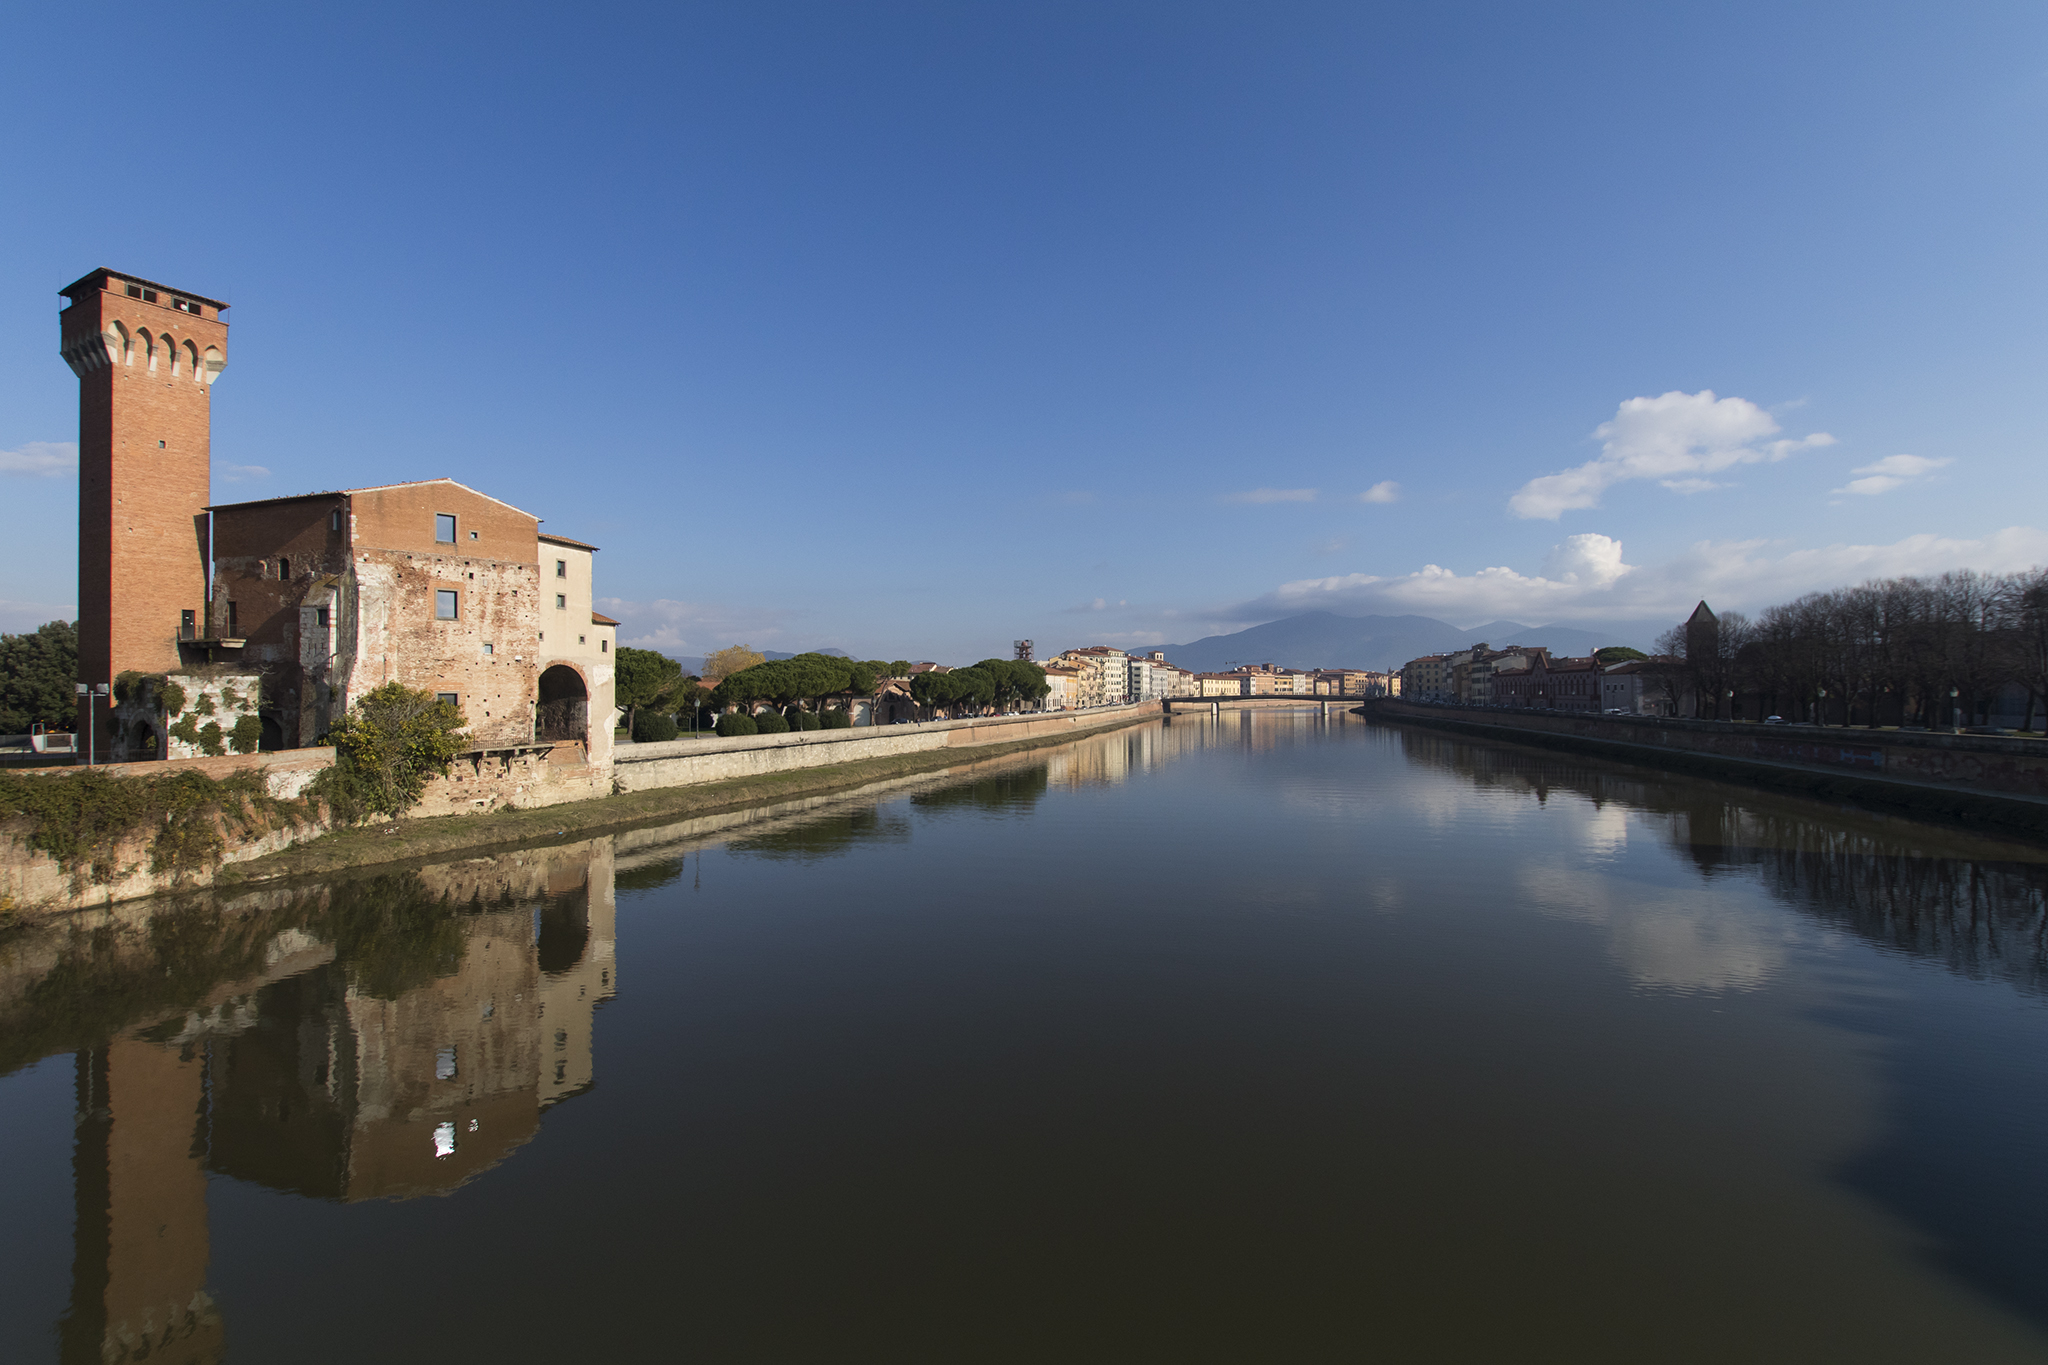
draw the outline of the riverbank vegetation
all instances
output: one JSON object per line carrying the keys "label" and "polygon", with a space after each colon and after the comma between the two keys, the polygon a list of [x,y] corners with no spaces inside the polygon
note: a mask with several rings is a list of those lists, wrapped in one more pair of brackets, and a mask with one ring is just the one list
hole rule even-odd
{"label": "riverbank vegetation", "polygon": [[1712,630],[1678,625],[1658,641],[1658,652],[1678,684],[1700,699],[1702,714],[1717,714],[1716,698],[1755,696],[1766,712],[1793,718],[1833,719],[1846,724],[1947,726],[1959,711],[1966,724],[1986,719],[2000,694],[2013,686],[2025,689],[2025,728],[2032,729],[2048,707],[2048,567],[1995,576],[1966,570],[1936,576],[1874,579],[1856,587],[1813,593],[1750,617],[1731,611],[1718,616]]}

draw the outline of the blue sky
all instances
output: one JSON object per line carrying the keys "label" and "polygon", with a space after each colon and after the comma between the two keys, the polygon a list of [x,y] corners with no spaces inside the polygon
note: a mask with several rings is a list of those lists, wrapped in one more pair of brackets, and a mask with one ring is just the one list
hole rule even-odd
{"label": "blue sky", "polygon": [[2048,562],[2048,268],[2048,10],[2038,5],[831,5],[11,7],[0,28],[10,62],[0,160],[0,628],[23,629],[74,602],[76,382],[57,355],[56,288],[102,264],[231,301],[230,363],[214,393],[214,496],[225,501],[445,474],[538,513],[552,530],[601,544],[599,589],[629,640],[690,654],[732,643],[970,661],[1028,634],[1049,647],[1182,641],[1304,609],[1423,612],[1456,622],[1675,620],[1697,596],[1744,609],[1876,574]]}

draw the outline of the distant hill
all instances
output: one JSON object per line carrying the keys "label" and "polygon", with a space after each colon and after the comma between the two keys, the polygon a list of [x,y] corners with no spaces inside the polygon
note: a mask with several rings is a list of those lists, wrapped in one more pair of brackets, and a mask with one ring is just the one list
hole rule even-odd
{"label": "distant hill", "polygon": [[[695,676],[702,674],[705,663],[705,656],[673,656],[687,674]],[[760,651],[767,661],[786,660],[797,656],[793,653],[770,651]],[[826,648],[813,651],[803,651],[839,657],[853,657],[843,650],[835,648]]]}
{"label": "distant hill", "polygon": [[1449,652],[1481,641],[1498,648],[1510,644],[1542,646],[1559,655],[1581,655],[1608,645],[1626,645],[1645,650],[1667,623],[1633,622],[1593,627],[1556,625],[1537,627],[1499,620],[1466,630],[1434,618],[1414,615],[1349,617],[1327,612],[1309,612],[1223,635],[1162,647],[1171,663],[1198,672],[1212,672],[1247,663],[1271,663],[1294,668],[1326,667],[1383,670],[1423,654]]}

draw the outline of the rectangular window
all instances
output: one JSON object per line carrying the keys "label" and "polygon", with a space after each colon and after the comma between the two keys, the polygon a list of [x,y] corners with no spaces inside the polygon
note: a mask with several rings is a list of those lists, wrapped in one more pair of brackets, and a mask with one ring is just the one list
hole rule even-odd
{"label": "rectangular window", "polygon": [[457,620],[457,590],[436,590],[436,618],[442,620]]}
{"label": "rectangular window", "polygon": [[280,557],[278,564],[278,577],[280,581],[288,581],[290,577],[290,561],[288,557]]}
{"label": "rectangular window", "polygon": [[157,291],[133,284],[128,284],[126,291],[128,297],[138,298],[147,303],[157,303]]}
{"label": "rectangular window", "polygon": [[435,514],[436,543],[454,544],[456,540],[456,517],[451,514]]}
{"label": "rectangular window", "polygon": [[450,692],[436,693],[436,698],[437,702],[444,702],[450,705],[459,707],[459,699],[458,694]]}
{"label": "rectangular window", "polygon": [[228,638],[240,638],[238,632],[238,619],[237,604],[231,600],[226,605],[227,633]]}
{"label": "rectangular window", "polygon": [[556,577],[561,578],[566,578],[566,561],[558,559],[556,563]]}
{"label": "rectangular window", "polygon": [[201,305],[193,301],[174,297],[172,305],[175,309],[196,315],[201,314]]}
{"label": "rectangular window", "polygon": [[327,629],[331,626],[330,608],[321,606],[317,611],[317,626],[322,629]]}
{"label": "rectangular window", "polygon": [[340,531],[342,524],[342,512],[338,509],[330,511],[329,522],[329,531]]}
{"label": "rectangular window", "polygon": [[601,643],[601,652],[608,652],[609,648],[609,641],[604,639]]}
{"label": "rectangular window", "polygon": [[196,637],[196,626],[195,611],[188,609],[181,611],[180,638],[186,640],[190,640]]}
{"label": "rectangular window", "polygon": [[555,599],[557,609],[566,609],[566,598],[564,594],[557,594]]}

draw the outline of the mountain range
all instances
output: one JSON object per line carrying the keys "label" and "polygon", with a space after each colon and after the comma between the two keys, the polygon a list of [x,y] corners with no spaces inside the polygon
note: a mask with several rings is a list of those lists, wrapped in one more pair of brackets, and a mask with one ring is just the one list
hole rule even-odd
{"label": "mountain range", "polygon": [[1171,663],[1196,672],[1216,672],[1242,664],[1269,663],[1292,668],[1320,667],[1386,670],[1421,655],[1454,651],[1482,642],[1497,648],[1512,644],[1547,647],[1553,655],[1583,656],[1598,648],[1622,644],[1646,651],[1669,622],[1623,622],[1591,627],[1558,625],[1534,627],[1502,619],[1468,629],[1420,615],[1351,617],[1316,610],[1238,631],[1162,648]]}

